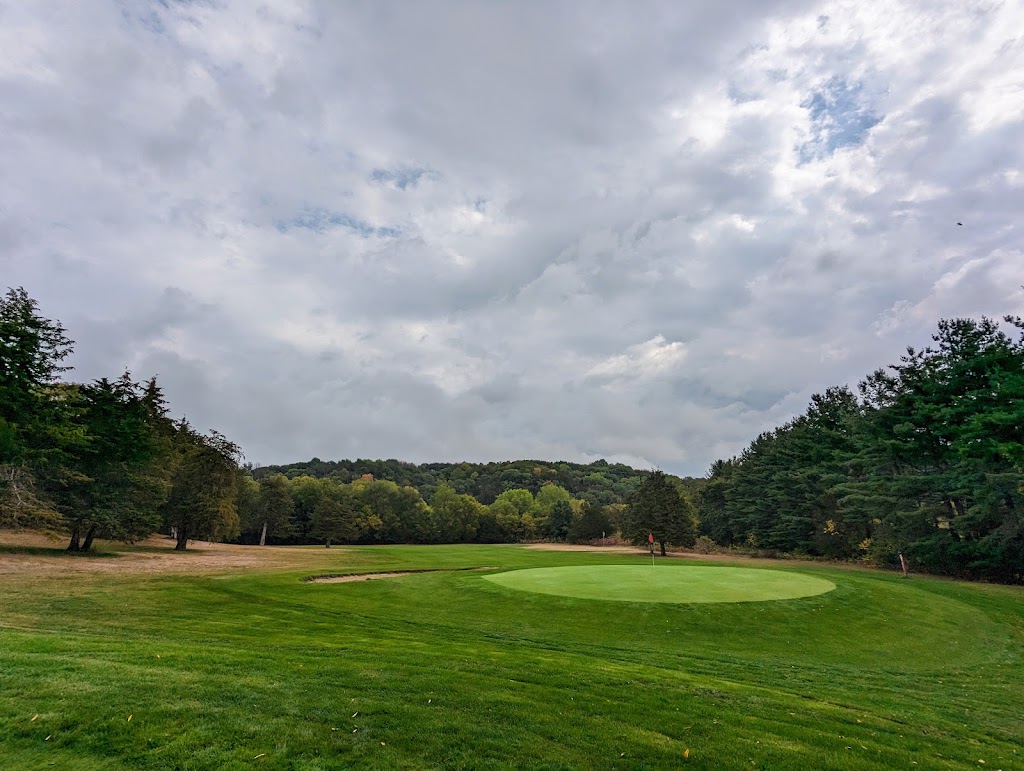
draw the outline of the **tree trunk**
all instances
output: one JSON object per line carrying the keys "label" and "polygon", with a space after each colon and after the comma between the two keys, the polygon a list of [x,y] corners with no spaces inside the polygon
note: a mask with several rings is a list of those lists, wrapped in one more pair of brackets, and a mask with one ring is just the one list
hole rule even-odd
{"label": "tree trunk", "polygon": [[267,522],[264,522],[263,525],[259,545],[264,546],[266,541],[267,529]]}
{"label": "tree trunk", "polygon": [[666,550],[665,543],[664,541],[660,541],[660,553],[662,557],[666,557]]}
{"label": "tree trunk", "polygon": [[326,541],[325,548],[330,548],[331,546],[331,540],[329,539]]}
{"label": "tree trunk", "polygon": [[187,534],[187,530],[183,527],[177,529],[177,533],[175,551],[185,551],[187,548],[187,543],[188,539]]}
{"label": "tree trunk", "polygon": [[96,525],[92,525],[88,531],[84,542],[81,547],[81,552],[87,552],[91,550],[95,534],[97,528]]}
{"label": "tree trunk", "polygon": [[81,550],[79,537],[80,539],[79,527],[76,525],[72,531],[69,545],[67,548],[67,552],[77,552]]}

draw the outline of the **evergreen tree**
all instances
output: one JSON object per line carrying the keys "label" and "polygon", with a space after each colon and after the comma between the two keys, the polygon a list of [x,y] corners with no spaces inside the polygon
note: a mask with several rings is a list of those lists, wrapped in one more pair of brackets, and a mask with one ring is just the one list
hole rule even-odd
{"label": "evergreen tree", "polygon": [[85,442],[78,422],[78,402],[76,389],[57,382],[58,375],[68,369],[60,363],[71,353],[73,344],[60,322],[47,319],[39,313],[38,305],[23,288],[11,288],[0,299],[0,526],[53,526],[61,520],[52,503],[48,488],[62,475],[63,462]]}
{"label": "evergreen tree", "polygon": [[644,480],[629,501],[624,522],[623,536],[637,544],[646,544],[651,534],[660,547],[661,555],[665,557],[667,545],[688,547],[693,545],[695,540],[695,509],[688,497],[671,483],[662,471],[653,471]]}
{"label": "evergreen tree", "polygon": [[546,518],[544,526],[544,533],[546,537],[557,541],[565,541],[573,524],[574,516],[572,508],[568,500],[558,500],[551,508]]}
{"label": "evergreen tree", "polygon": [[899,364],[872,374],[860,385],[865,404],[865,438],[852,465],[857,475],[841,486],[844,506],[861,511],[873,510],[878,524],[874,554],[882,561],[890,561],[897,551],[905,551],[918,565],[935,572],[1008,581],[1024,581],[1024,520],[1022,513],[1024,410],[1024,321],[1008,316],[1005,321],[1023,333],[1014,341],[990,318],[942,320],[933,345],[918,351],[910,347]]}
{"label": "evergreen tree", "polygon": [[149,535],[160,525],[158,508],[166,495],[169,480],[165,474],[168,446],[161,441],[158,412],[153,410],[152,399],[159,395],[159,388],[151,381],[148,400],[141,386],[126,373],[116,381],[101,379],[79,388],[82,410],[80,419],[86,442],[69,462],[56,498],[70,532],[69,551],[89,551],[96,535],[130,542]]}
{"label": "evergreen tree", "polygon": [[176,539],[176,550],[185,551],[189,540],[200,538],[221,540],[233,537],[239,533],[239,519],[237,507],[238,465],[239,447],[214,430],[205,436],[195,432],[184,419],[176,425],[174,441],[175,463],[169,494],[161,509],[163,520]]}
{"label": "evergreen tree", "polygon": [[584,543],[603,538],[612,531],[612,524],[604,506],[583,501],[580,513],[572,522],[567,531],[566,539],[575,543]]}

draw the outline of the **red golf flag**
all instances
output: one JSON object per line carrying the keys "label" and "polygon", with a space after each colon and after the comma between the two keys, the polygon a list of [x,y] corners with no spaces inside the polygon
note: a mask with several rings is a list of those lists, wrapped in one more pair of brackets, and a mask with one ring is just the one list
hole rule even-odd
{"label": "red golf flag", "polygon": [[654,533],[649,533],[649,535],[648,539],[649,543],[653,544],[655,541],[653,534]]}

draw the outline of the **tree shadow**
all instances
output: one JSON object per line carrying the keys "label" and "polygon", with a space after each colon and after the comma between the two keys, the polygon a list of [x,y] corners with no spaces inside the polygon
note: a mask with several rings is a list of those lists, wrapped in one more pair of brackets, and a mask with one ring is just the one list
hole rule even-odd
{"label": "tree shadow", "polygon": [[19,554],[36,556],[60,557],[65,556],[69,558],[102,559],[117,558],[123,555],[116,552],[98,551],[92,550],[88,552],[69,552],[63,547],[47,547],[0,544],[0,554]]}

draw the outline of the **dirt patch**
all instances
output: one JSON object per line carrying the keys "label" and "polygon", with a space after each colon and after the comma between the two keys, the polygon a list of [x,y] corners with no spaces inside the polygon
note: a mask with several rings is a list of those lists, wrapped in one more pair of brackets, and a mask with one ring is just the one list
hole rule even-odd
{"label": "dirt patch", "polygon": [[347,575],[341,576],[330,576],[316,577],[306,580],[307,583],[342,583],[363,581],[377,579],[400,577],[414,574],[414,571],[406,571],[402,572],[372,573]]}
{"label": "dirt patch", "polygon": [[174,552],[175,541],[166,537],[154,536],[133,545],[102,541],[95,542],[96,554],[66,554],[67,537],[24,531],[15,532],[3,530],[0,534],[0,575],[46,576],[92,574],[120,575],[149,574],[212,574],[249,569],[280,570],[308,568],[312,561],[344,553],[345,549],[318,550],[279,546],[258,547],[193,541],[185,552]]}
{"label": "dirt patch", "polygon": [[446,569],[427,569],[391,572],[375,572],[358,574],[315,576],[303,580],[307,583],[343,583],[405,576],[425,573],[448,572],[494,570],[499,568],[491,566],[483,566],[479,567]]}

